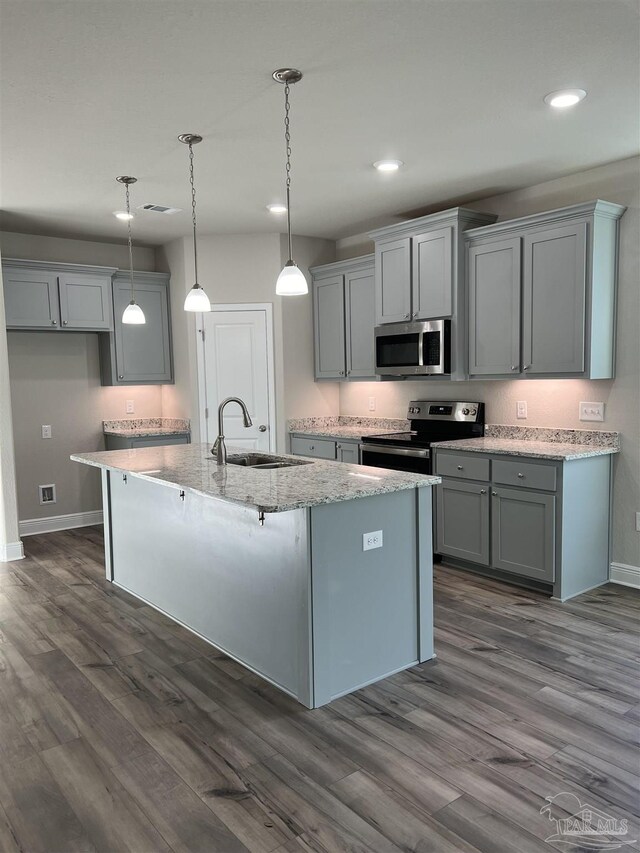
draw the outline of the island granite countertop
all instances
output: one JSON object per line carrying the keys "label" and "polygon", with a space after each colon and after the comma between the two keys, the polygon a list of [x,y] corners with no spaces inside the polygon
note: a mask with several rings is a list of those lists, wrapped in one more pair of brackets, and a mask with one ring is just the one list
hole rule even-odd
{"label": "island granite countertop", "polygon": [[[77,454],[70,455],[72,460],[95,467],[117,471],[205,496],[230,502],[267,513],[275,513],[410,489],[435,485],[442,481],[440,477],[322,460],[307,461],[289,468],[260,470],[231,464],[218,467],[207,444],[191,444]],[[299,457],[278,454],[279,458],[302,462]],[[228,447],[229,455],[242,454],[244,450]]]}

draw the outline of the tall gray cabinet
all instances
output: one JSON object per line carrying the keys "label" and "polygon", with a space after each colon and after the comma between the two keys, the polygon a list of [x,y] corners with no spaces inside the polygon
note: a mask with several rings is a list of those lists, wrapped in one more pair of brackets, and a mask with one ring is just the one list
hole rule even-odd
{"label": "tall gray cabinet", "polygon": [[466,231],[469,309],[469,373],[471,377],[520,378],[565,377],[596,379],[613,377],[615,366],[615,325],[618,221],[626,209],[622,206],[599,200]]}
{"label": "tall gray cabinet", "polygon": [[374,333],[375,321],[374,256],[369,255],[348,260],[311,268],[313,296],[314,326],[315,378],[336,380],[375,379]]}
{"label": "tall gray cabinet", "polygon": [[468,229],[494,222],[497,216],[463,208],[454,208],[449,210],[379,229],[368,234],[375,243],[375,317],[377,325],[391,323],[443,318],[451,318],[451,375],[446,379],[460,379],[465,377],[466,353],[464,278],[465,262],[463,232]]}

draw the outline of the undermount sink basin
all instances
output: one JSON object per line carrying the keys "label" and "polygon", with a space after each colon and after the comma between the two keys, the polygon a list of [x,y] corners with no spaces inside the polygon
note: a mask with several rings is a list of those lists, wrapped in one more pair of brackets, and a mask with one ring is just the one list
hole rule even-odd
{"label": "undermount sink basin", "polygon": [[311,462],[304,460],[294,460],[268,454],[251,454],[233,455],[227,456],[227,464],[236,465],[264,470],[286,468],[309,464]]}

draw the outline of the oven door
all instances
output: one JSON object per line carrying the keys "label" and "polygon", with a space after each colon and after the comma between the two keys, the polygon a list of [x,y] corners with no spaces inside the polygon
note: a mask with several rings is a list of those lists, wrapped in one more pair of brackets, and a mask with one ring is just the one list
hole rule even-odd
{"label": "oven door", "polygon": [[426,449],[408,449],[390,446],[363,443],[360,447],[360,461],[362,465],[426,474],[431,473],[431,466],[430,451]]}

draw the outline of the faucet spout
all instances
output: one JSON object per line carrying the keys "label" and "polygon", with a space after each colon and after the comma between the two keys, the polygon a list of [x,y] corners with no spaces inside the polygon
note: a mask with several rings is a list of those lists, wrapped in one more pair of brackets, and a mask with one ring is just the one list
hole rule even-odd
{"label": "faucet spout", "polygon": [[227,405],[232,402],[236,403],[241,407],[243,418],[243,424],[246,429],[252,426],[252,421],[246,405],[243,400],[237,397],[228,397],[221,402],[218,408],[218,435],[211,450],[216,459],[217,465],[226,465],[227,455],[226,447],[224,437],[224,410]]}

